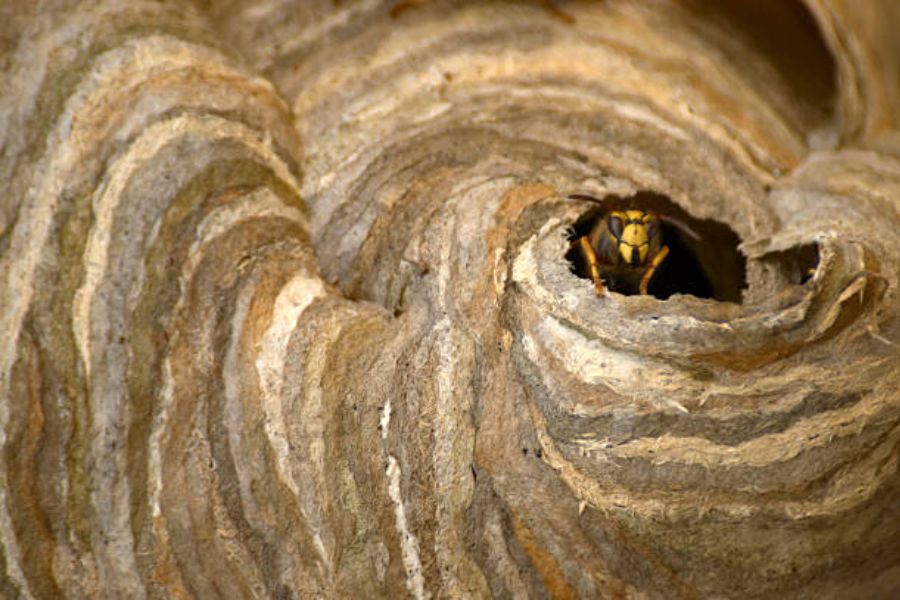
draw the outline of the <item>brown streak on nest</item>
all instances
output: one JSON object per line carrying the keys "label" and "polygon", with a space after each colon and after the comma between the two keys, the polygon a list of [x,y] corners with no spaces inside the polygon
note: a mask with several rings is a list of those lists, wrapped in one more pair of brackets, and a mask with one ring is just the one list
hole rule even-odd
{"label": "brown streak on nest", "polygon": [[511,511],[513,526],[516,537],[540,574],[547,591],[552,598],[574,599],[579,596],[567,581],[564,574],[560,569],[552,555],[542,549],[531,530],[522,522],[521,518]]}

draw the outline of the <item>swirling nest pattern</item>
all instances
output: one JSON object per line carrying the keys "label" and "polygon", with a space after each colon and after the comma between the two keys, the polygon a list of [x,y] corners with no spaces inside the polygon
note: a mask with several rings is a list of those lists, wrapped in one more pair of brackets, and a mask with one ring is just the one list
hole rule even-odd
{"label": "swirling nest pattern", "polygon": [[[898,297],[900,169],[899,7],[892,0],[761,3],[557,2],[558,14],[542,3],[419,3],[396,7],[374,1],[104,2],[7,3],[2,31],[0,273],[0,446],[0,588],[4,597],[725,597],[887,597],[900,586]],[[591,284],[568,271],[565,231],[584,208],[562,199],[569,192],[628,195],[641,189],[665,195],[696,218],[724,222],[740,236],[748,284],[740,305],[695,297],[594,297]],[[815,273],[803,284],[785,268],[794,249],[812,243],[819,251]]]}

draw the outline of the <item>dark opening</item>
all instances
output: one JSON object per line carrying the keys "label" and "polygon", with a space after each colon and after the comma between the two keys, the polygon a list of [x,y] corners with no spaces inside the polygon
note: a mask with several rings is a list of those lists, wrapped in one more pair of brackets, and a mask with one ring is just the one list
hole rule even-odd
{"label": "dark opening", "polygon": [[[604,197],[600,205],[584,201],[586,211],[571,226],[568,238],[571,243],[589,233],[595,223],[613,208],[636,208],[655,211],[662,219],[662,241],[669,249],[669,254],[656,271],[648,286],[648,293],[663,301],[675,294],[688,294],[698,297],[740,303],[742,290],[746,287],[746,260],[738,249],[740,239],[730,227],[717,221],[696,219],[665,196],[651,192],[643,191],[629,198],[610,196]],[[588,265],[576,245],[571,245],[565,255],[576,275],[590,280]],[[604,278],[604,284],[611,290],[628,295],[638,293],[633,288],[623,285],[612,276]],[[672,221],[676,221],[697,235],[696,239]]]}
{"label": "dark opening", "polygon": [[772,253],[765,256],[761,261],[765,264],[771,264],[787,284],[801,285],[806,283],[813,275],[819,262],[818,244],[811,243],[792,247],[786,250]]}

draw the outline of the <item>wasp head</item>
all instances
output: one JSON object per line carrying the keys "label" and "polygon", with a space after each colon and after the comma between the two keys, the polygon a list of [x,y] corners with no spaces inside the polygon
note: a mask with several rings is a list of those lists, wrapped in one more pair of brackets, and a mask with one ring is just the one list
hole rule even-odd
{"label": "wasp head", "polygon": [[619,256],[624,263],[634,268],[645,265],[650,255],[651,245],[658,241],[660,228],[658,218],[653,212],[635,209],[622,211],[616,210],[610,212],[607,216],[607,226],[608,230],[615,240]]}

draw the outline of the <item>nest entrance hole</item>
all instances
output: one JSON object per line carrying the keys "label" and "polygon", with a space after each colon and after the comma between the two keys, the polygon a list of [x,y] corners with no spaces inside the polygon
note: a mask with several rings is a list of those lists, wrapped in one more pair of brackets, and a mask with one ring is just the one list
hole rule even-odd
{"label": "nest entrance hole", "polygon": [[[666,196],[648,191],[642,191],[628,198],[611,195],[602,198],[602,204],[584,203],[586,209],[570,228],[569,242],[589,233],[595,223],[613,208],[636,208],[654,211],[662,217],[662,241],[669,249],[669,254],[656,271],[648,286],[648,293],[663,301],[676,294],[685,294],[726,302],[741,303],[742,291],[746,286],[746,259],[738,248],[741,239],[728,225],[712,220],[701,220],[693,217]],[[572,272],[579,277],[590,280],[589,268],[580,251],[573,244],[564,255],[570,264]],[[635,291],[616,289],[615,281],[604,281],[612,289],[631,296]],[[695,238],[667,218],[679,222],[696,234]]]}
{"label": "nest entrance hole", "polygon": [[808,243],[795,246],[782,251],[774,252],[766,256],[763,261],[764,265],[774,270],[778,278],[778,285],[802,285],[811,279],[820,261],[818,243]]}

